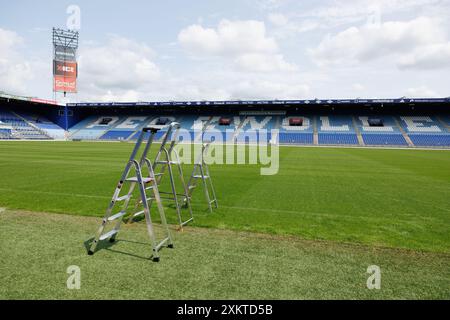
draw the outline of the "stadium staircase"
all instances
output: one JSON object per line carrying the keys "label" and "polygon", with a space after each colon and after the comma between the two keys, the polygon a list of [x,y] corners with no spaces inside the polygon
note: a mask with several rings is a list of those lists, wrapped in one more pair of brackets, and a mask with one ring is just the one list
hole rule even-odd
{"label": "stadium staircase", "polygon": [[354,129],[356,133],[358,141],[360,146],[365,146],[365,143],[362,136],[356,121],[355,116],[352,116],[352,120]]}
{"label": "stadium staircase", "polygon": [[315,145],[319,145],[319,140],[318,127],[317,118],[315,115],[313,118],[313,144]]}
{"label": "stadium staircase", "polygon": [[403,136],[409,147],[414,147],[414,144],[406,132],[400,124],[398,119],[396,118],[394,118],[396,124]]}
{"label": "stadium staircase", "polygon": [[450,133],[450,125],[449,125],[440,117],[436,117],[440,124],[445,128],[446,128],[449,133]]}

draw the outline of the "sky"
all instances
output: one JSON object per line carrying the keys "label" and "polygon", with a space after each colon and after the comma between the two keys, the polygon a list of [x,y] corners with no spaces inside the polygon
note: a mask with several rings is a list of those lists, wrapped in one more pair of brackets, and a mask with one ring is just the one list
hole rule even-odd
{"label": "sky", "polygon": [[450,0],[224,0],[108,1],[104,0],[88,1],[16,0],[2,3],[0,13],[0,90],[6,93],[52,99],[52,50],[51,35],[52,27],[67,28],[78,28],[80,32],[78,94],[69,96],[68,101],[151,101],[285,99],[436,97],[450,97]]}

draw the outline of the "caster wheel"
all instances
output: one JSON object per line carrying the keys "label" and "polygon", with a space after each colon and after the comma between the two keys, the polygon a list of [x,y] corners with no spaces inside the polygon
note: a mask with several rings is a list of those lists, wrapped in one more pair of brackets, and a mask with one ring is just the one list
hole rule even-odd
{"label": "caster wheel", "polygon": [[168,247],[169,248],[173,249],[174,247],[174,245],[173,244],[169,244]]}
{"label": "caster wheel", "polygon": [[92,255],[95,253],[93,251],[89,250],[88,253],[88,255]]}
{"label": "caster wheel", "polygon": [[155,257],[151,260],[153,260],[153,262],[159,262],[160,260],[160,258],[159,257]]}

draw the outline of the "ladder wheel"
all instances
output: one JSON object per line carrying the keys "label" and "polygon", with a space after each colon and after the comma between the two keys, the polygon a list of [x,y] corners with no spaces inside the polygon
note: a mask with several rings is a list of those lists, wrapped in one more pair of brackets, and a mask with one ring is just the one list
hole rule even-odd
{"label": "ladder wheel", "polygon": [[169,244],[168,247],[169,248],[173,249],[174,247],[174,245],[173,244]]}
{"label": "ladder wheel", "polygon": [[115,239],[114,238],[110,238],[109,241],[110,243],[114,243],[115,241]]}
{"label": "ladder wheel", "polygon": [[152,260],[154,262],[159,262],[160,260],[160,258],[158,257],[153,257]]}
{"label": "ladder wheel", "polygon": [[88,253],[88,255],[92,255],[95,253],[93,251],[89,250]]}

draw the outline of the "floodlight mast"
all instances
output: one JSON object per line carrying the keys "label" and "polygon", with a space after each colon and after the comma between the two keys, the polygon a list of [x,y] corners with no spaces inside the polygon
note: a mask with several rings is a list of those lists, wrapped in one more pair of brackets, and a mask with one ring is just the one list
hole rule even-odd
{"label": "floodlight mast", "polygon": [[79,36],[79,32],[78,31],[70,30],[66,30],[58,28],[53,28],[53,45],[56,46],[60,46],[65,48],[78,49]]}
{"label": "floodlight mast", "polygon": [[[74,30],[67,30],[53,27],[52,37],[54,52],[54,61],[56,58],[56,52],[57,48],[62,49],[64,52],[63,63],[66,64],[66,56],[68,49],[74,52],[78,49],[79,41],[79,32]],[[64,91],[64,98],[66,98],[67,91]],[[75,61],[75,56],[74,59]],[[55,94],[56,96],[56,91]]]}

